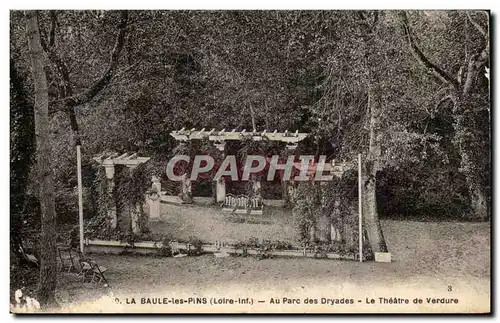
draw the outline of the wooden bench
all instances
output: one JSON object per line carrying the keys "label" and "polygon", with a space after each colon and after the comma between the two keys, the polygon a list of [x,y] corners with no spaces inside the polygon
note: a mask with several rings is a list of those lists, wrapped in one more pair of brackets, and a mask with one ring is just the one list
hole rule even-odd
{"label": "wooden bench", "polygon": [[250,197],[243,195],[235,196],[231,194],[227,194],[225,197],[224,202],[221,203],[222,210],[223,212],[239,214],[262,215],[263,213],[263,204],[261,198],[257,197]]}

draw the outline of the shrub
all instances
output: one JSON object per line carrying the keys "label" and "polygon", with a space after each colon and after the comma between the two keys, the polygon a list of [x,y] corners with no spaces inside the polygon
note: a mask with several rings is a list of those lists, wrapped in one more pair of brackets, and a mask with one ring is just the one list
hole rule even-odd
{"label": "shrub", "polygon": [[193,236],[190,236],[188,240],[188,244],[193,247],[193,249],[189,248],[188,249],[188,255],[191,256],[197,256],[202,254],[203,252],[203,242],[199,239]]}
{"label": "shrub", "polygon": [[171,245],[171,243],[173,240],[172,236],[168,235],[164,235],[160,241],[161,245],[162,246],[158,247],[156,242],[155,244],[157,248],[157,254],[160,256],[165,257],[169,257],[173,256],[173,251]]}

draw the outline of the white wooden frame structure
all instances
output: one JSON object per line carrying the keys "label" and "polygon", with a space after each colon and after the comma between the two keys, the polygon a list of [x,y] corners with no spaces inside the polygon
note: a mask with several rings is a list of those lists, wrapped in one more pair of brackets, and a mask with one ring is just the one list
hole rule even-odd
{"label": "white wooden frame structure", "polygon": [[[112,229],[115,229],[117,225],[117,215],[115,202],[113,198],[115,187],[114,179],[115,169],[115,165],[123,165],[129,168],[131,171],[141,164],[150,160],[150,157],[140,157],[135,153],[125,153],[120,155],[117,153],[111,153],[109,154],[105,154],[92,158],[98,163],[105,168],[105,172],[108,183],[108,188],[107,197],[111,206],[107,211],[109,219],[111,220],[111,225]],[[139,229],[137,224],[138,214],[134,207],[130,210],[132,226],[132,229],[136,234]]]}
{"label": "white wooden frame structure", "polygon": [[124,165],[132,169],[136,167],[140,164],[144,163],[150,160],[150,157],[139,157],[136,152],[131,154],[129,153],[125,153],[121,155],[117,153],[112,153],[110,154],[106,154],[96,157],[92,158],[101,165],[105,167],[107,166],[109,167],[112,165]]}
{"label": "white wooden frame structure", "polygon": [[[200,130],[193,128],[188,131],[184,126],[181,130],[173,131],[169,134],[178,141],[185,142],[195,140],[209,139],[219,151],[224,151],[226,141],[240,141],[246,139],[250,139],[254,141],[272,141],[285,142],[287,149],[292,151],[297,147],[299,142],[305,139],[310,134],[306,133],[300,133],[297,129],[294,133],[287,130],[283,132],[263,130],[262,132],[255,130],[246,132],[246,128],[239,132],[234,129],[230,131],[226,131],[226,129],[218,130],[214,128],[208,131],[204,127]],[[216,187],[216,202],[221,203],[225,203],[226,199],[226,189],[224,181],[218,181]],[[258,192],[261,186],[259,182],[254,182],[254,186]],[[182,182],[182,190],[186,188],[190,189],[190,185],[186,185],[186,183]]]}
{"label": "white wooden frame structure", "polygon": [[[203,127],[200,131],[193,128],[189,130],[183,128],[177,131],[173,131],[169,134],[179,141],[183,142],[191,140],[199,140],[208,138],[208,140],[218,143],[223,143],[228,140],[235,140],[239,141],[245,139],[250,138],[254,141],[260,141],[265,140],[285,142],[287,144],[287,148],[294,149],[296,148],[299,142],[306,138],[310,134],[306,133],[299,133],[298,130],[294,132],[290,132],[287,130],[284,132],[279,132],[276,130],[269,132],[266,130],[259,132],[255,130],[248,132],[244,129],[237,132],[235,128],[227,132],[225,128],[217,132],[214,128],[207,132]],[[223,150],[223,145],[222,149],[218,147],[220,151]]]}

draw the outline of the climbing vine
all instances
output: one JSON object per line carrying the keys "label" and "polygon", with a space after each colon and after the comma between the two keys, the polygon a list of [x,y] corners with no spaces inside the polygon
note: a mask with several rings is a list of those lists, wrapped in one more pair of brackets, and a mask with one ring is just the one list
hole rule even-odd
{"label": "climbing vine", "polygon": [[321,211],[321,206],[318,199],[315,199],[314,196],[317,195],[317,188],[313,183],[308,182],[302,183],[297,187],[297,198],[294,205],[293,212],[295,216],[294,224],[300,241],[304,246],[311,242],[311,232],[316,224],[316,214]]}
{"label": "climbing vine", "polygon": [[[119,240],[130,240],[132,235],[131,224],[131,212],[136,212],[137,216],[137,225],[139,226],[141,233],[147,233],[147,215],[143,209],[143,205],[150,187],[150,171],[144,163],[132,170],[126,166],[120,165],[115,165],[114,184],[114,189],[110,187],[110,182],[107,178],[103,167],[99,167],[97,171],[97,175],[93,183],[94,188],[97,193],[95,197],[97,208],[97,214],[87,221],[86,230],[86,236],[90,238],[97,238]],[[116,229],[112,229],[112,220],[107,212],[116,206],[116,213],[118,221]]]}
{"label": "climbing vine", "polygon": [[[357,189],[357,177],[354,171],[347,171],[340,179],[335,177],[330,181],[326,183],[310,182],[303,182],[298,185],[293,211],[294,217],[294,222],[299,241],[305,246],[313,246],[319,250],[342,252],[353,251],[353,242],[357,241]],[[317,238],[317,234],[316,229],[322,225],[324,230],[326,226],[331,226],[330,237],[326,241]]]}
{"label": "climbing vine", "polygon": [[108,239],[114,237],[115,233],[111,226],[111,220],[108,215],[108,211],[112,206],[112,200],[108,197],[110,187],[103,166],[96,169],[96,176],[92,184],[93,190],[97,193],[93,197],[96,207],[97,213],[86,222],[85,235],[89,238],[103,238]]}
{"label": "climbing vine", "polygon": [[[237,156],[241,164],[239,168],[238,167],[239,172],[238,177],[242,178],[245,163],[248,156],[253,155],[259,155],[265,157],[271,156],[274,154],[278,154],[279,145],[272,141],[265,140],[257,141],[250,138],[243,138],[240,143],[240,148],[237,153]],[[261,171],[261,173],[251,174],[250,179],[245,185],[246,191],[246,195],[251,196],[260,193],[255,191],[253,185],[253,181],[260,180],[267,180],[261,175],[266,173]]]}
{"label": "climbing vine", "polygon": [[[116,214],[120,217],[127,220],[126,223],[122,223],[125,232],[131,233],[132,229],[132,213],[136,212],[138,217],[137,222],[141,232],[147,231],[147,216],[144,212],[143,205],[145,203],[146,195],[150,188],[150,179],[151,177],[145,164],[142,164],[133,169],[123,166],[119,167],[115,166],[115,177],[116,183],[115,194],[115,198],[117,209],[119,208],[121,212]],[[129,214],[123,214],[125,210],[129,210]]]}

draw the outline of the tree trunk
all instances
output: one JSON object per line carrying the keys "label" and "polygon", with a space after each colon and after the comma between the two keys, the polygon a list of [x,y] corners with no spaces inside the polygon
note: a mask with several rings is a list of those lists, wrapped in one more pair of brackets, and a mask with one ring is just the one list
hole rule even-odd
{"label": "tree trunk", "polygon": [[[489,13],[486,22],[488,26],[487,32],[466,13],[469,20],[475,28],[484,37],[483,43],[479,42],[482,47],[481,52],[471,56],[466,64],[462,66],[466,76],[464,81],[457,80],[450,74],[429,60],[420,49],[412,36],[409,20],[405,11],[400,11],[399,13],[402,24],[404,37],[408,39],[411,51],[419,62],[437,77],[454,92],[447,97],[452,99],[454,105],[453,109],[454,127],[454,144],[459,152],[461,159],[460,171],[466,178],[473,216],[478,219],[489,220],[489,197],[484,181],[483,174],[490,170],[490,156],[484,156],[478,143],[482,143],[482,139],[476,135],[485,129],[477,129],[479,123],[475,120],[477,112],[475,112],[473,100],[475,95],[479,94],[477,87],[478,76],[489,63],[490,50]],[[488,134],[487,139],[489,150],[491,140],[490,133],[490,109],[488,109]]]}
{"label": "tree trunk", "polygon": [[372,252],[388,252],[380,222],[377,208],[376,193],[376,177],[379,166],[379,160],[381,153],[380,143],[377,137],[377,131],[380,126],[381,107],[380,82],[377,73],[377,66],[376,22],[378,19],[377,15],[374,24],[371,28],[366,28],[363,38],[365,45],[364,53],[365,63],[365,68],[367,76],[367,87],[368,101],[367,106],[369,113],[369,148],[365,164],[365,169],[363,181],[363,198],[362,205],[365,227]]}
{"label": "tree trunk", "polygon": [[35,89],[35,106],[34,104],[35,117],[36,151],[40,191],[39,195],[41,207],[41,223],[40,278],[38,289],[38,299],[42,305],[48,306],[55,304],[55,294],[57,274],[56,257],[56,224],[55,203],[53,181],[51,162],[51,153],[48,112],[48,95],[46,75],[44,69],[44,60],[43,53],[40,41],[40,36],[36,11],[26,11],[28,43],[32,66],[32,70]]}
{"label": "tree trunk", "polygon": [[363,218],[365,227],[372,252],[388,252],[385,240],[381,226],[377,209],[376,192],[376,176],[377,162],[371,161],[366,162],[366,168],[365,175],[363,179]]}
{"label": "tree trunk", "polygon": [[489,156],[483,156],[480,149],[477,149],[477,142],[482,140],[476,136],[474,130],[470,127],[475,123],[474,114],[470,112],[472,109],[464,97],[456,102],[453,110],[454,116],[454,126],[455,130],[454,137],[454,144],[458,149],[461,159],[461,164],[460,171],[466,178],[468,190],[470,198],[470,205],[473,217],[477,219],[485,221],[489,219],[489,201],[487,192],[484,185],[482,175],[485,170],[489,168],[485,160],[489,159]]}
{"label": "tree trunk", "polygon": [[473,188],[469,187],[469,191],[471,199],[471,206],[474,217],[481,220],[486,221],[489,219],[489,211],[487,194],[485,189],[479,186]]}
{"label": "tree trunk", "polygon": [[380,223],[377,207],[376,192],[376,177],[378,169],[378,160],[380,157],[380,149],[379,144],[376,139],[376,131],[379,121],[380,108],[378,98],[378,88],[370,79],[368,86],[368,108],[370,112],[369,133],[369,150],[367,159],[365,162],[365,169],[363,179],[363,199],[362,203],[363,217],[367,234],[372,252],[387,252],[387,248]]}
{"label": "tree trunk", "polygon": [[356,250],[356,243],[354,237],[354,229],[352,225],[351,225],[347,222],[346,221],[343,225],[342,234],[342,240],[346,246],[347,250]]}

